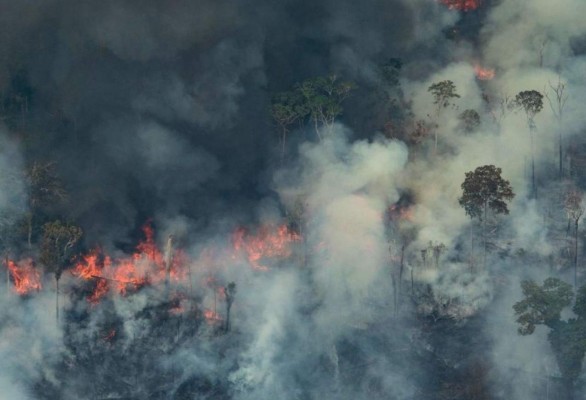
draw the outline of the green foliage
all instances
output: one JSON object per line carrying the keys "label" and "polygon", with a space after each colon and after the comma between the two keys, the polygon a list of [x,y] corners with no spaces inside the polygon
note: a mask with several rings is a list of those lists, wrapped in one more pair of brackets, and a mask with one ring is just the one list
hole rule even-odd
{"label": "green foliage", "polygon": [[273,96],[271,106],[271,114],[276,123],[284,130],[288,130],[289,126],[299,120],[303,119],[307,116],[308,111],[303,101],[300,91],[288,91],[279,93]]}
{"label": "green foliage", "polygon": [[450,80],[446,80],[430,85],[428,88],[428,92],[430,92],[434,98],[434,102],[438,107],[438,111],[442,108],[446,108],[452,104],[452,100],[456,98],[460,98],[460,95],[456,91],[456,87],[454,83]]}
{"label": "green foliage", "polygon": [[82,235],[82,229],[74,225],[66,224],[58,220],[43,225],[43,234],[41,248],[40,260],[50,272],[54,273],[56,280],[59,280],[66,263],[71,256],[71,251],[80,239]]}
{"label": "green foliage", "polygon": [[480,116],[476,110],[470,109],[465,109],[459,116],[463,130],[468,133],[475,131],[480,125],[481,121]]}
{"label": "green foliage", "polygon": [[343,111],[342,102],[349,96],[351,91],[355,89],[355,84],[348,81],[340,81],[336,75],[330,75],[326,77],[319,77],[308,79],[297,85],[292,91],[282,92],[273,96],[271,107],[271,115],[281,129],[282,150],[284,154],[285,139],[290,125],[296,122],[304,123],[308,117],[313,124],[317,135],[321,139],[319,128],[325,125],[330,130],[335,120]]}
{"label": "green foliage", "polygon": [[520,325],[518,332],[523,335],[529,335],[533,333],[537,325],[543,325],[549,328],[548,338],[554,354],[564,382],[570,394],[573,390],[574,383],[580,374],[584,357],[586,353],[586,286],[582,286],[578,291],[573,309],[578,318],[571,318],[566,321],[561,321],[561,312],[572,303],[574,295],[571,285],[555,278],[547,278],[541,286],[537,285],[534,281],[523,281],[521,285],[523,291],[524,299],[516,303],[513,308],[517,317],[517,321]]}
{"label": "green foliage", "polygon": [[304,101],[304,105],[307,109],[311,118],[314,122],[319,122],[325,125],[331,125],[337,117],[341,115],[343,110],[341,104],[349,95],[352,90],[355,89],[355,84],[348,81],[340,81],[335,74],[327,77],[319,77],[306,80],[300,84],[297,88],[303,97]]}
{"label": "green foliage", "polygon": [[521,109],[525,112],[529,126],[532,130],[534,127],[534,119],[535,115],[541,111],[543,107],[543,95],[539,92],[535,90],[530,90],[524,91],[518,93],[512,103],[512,106],[515,108]]}
{"label": "green foliage", "polygon": [[465,210],[466,214],[473,218],[478,217],[481,221],[483,213],[488,208],[497,214],[509,214],[507,202],[513,199],[515,195],[509,182],[501,177],[502,170],[492,165],[487,165],[476,168],[475,171],[465,172],[465,179],[461,186],[464,194],[459,199],[459,203]]}
{"label": "green foliage", "polygon": [[518,317],[517,322],[521,325],[518,330],[521,335],[528,335],[533,333],[537,325],[545,325],[553,329],[560,322],[561,312],[564,308],[570,305],[573,297],[572,286],[556,278],[547,278],[542,286],[537,285],[534,281],[523,281],[521,285],[525,298],[513,306],[515,313]]}

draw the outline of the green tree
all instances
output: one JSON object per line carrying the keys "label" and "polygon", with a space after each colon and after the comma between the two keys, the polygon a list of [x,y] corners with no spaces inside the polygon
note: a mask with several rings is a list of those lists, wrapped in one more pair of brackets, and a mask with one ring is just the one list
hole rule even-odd
{"label": "green tree", "polygon": [[72,250],[82,236],[82,229],[74,225],[67,224],[57,220],[56,221],[44,224],[43,227],[43,233],[41,247],[40,260],[49,272],[53,273],[56,281],[56,318],[59,319],[59,282],[63,271],[71,257]]}
{"label": "green tree", "polygon": [[445,80],[440,82],[434,83],[428,87],[428,91],[432,94],[435,106],[434,117],[435,122],[434,137],[434,153],[437,153],[438,135],[438,126],[442,110],[446,108],[454,105],[453,100],[461,96],[457,93],[455,84],[450,80]]}
{"label": "green tree", "polygon": [[586,286],[582,286],[578,291],[575,303],[572,310],[577,317],[565,321],[561,320],[561,314],[563,310],[571,305],[574,295],[571,285],[555,278],[547,278],[541,286],[537,285],[534,281],[525,281],[521,283],[524,299],[516,303],[513,307],[519,325],[518,332],[522,335],[531,335],[540,324],[549,328],[548,339],[556,359],[562,378],[566,392],[565,397],[570,400],[574,398],[574,385],[581,371],[583,359],[586,352]]}
{"label": "green tree", "polygon": [[533,198],[537,196],[535,172],[534,145],[534,134],[536,129],[535,120],[535,116],[543,109],[543,96],[540,92],[533,90],[518,92],[513,102],[513,107],[523,110],[526,116],[527,124],[529,129],[531,152],[532,174],[532,192]]}
{"label": "green tree", "polygon": [[225,298],[226,306],[226,313],[225,332],[229,332],[231,327],[230,320],[230,315],[231,309],[234,299],[236,292],[236,285],[234,282],[230,282],[227,286],[223,287],[223,290]]}
{"label": "green tree", "polygon": [[460,121],[462,129],[467,133],[471,133],[475,131],[479,127],[481,123],[480,116],[476,110],[470,109],[466,109],[458,117]]}
{"label": "green tree", "polygon": [[313,124],[316,133],[319,139],[322,140],[322,136],[319,129],[325,126],[327,135],[331,133],[335,119],[343,113],[342,102],[349,96],[351,92],[356,86],[353,82],[340,80],[337,75],[333,74],[326,77],[319,77],[306,80],[296,87],[303,99],[303,105],[302,109],[307,109],[310,119]]}
{"label": "green tree", "polygon": [[34,219],[38,212],[66,198],[67,194],[62,183],[55,170],[55,164],[51,162],[34,162],[26,172],[25,176],[28,188],[28,212],[26,217],[27,235],[27,242],[30,250],[32,246],[32,239],[34,224]]}
{"label": "green tree", "polygon": [[271,114],[274,120],[280,129],[281,159],[282,161],[284,158],[287,134],[288,134],[291,126],[296,122],[304,120],[308,114],[309,111],[304,103],[304,99],[300,91],[294,89],[293,91],[283,92],[277,94],[273,96],[271,104]]}
{"label": "green tree", "polygon": [[462,195],[459,199],[459,203],[471,218],[478,218],[482,225],[482,230],[484,246],[484,261],[486,264],[487,239],[486,232],[487,214],[489,210],[496,214],[509,214],[507,202],[511,201],[515,195],[509,182],[501,177],[502,169],[492,165],[485,165],[476,168],[474,171],[466,172],[464,181],[461,186],[463,191]]}

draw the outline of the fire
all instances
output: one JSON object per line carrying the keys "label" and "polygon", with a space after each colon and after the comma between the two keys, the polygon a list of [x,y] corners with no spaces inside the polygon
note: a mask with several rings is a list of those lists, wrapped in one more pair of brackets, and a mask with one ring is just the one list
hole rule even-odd
{"label": "fire", "polygon": [[25,295],[31,292],[41,290],[42,286],[40,273],[35,267],[32,259],[28,258],[20,261],[17,263],[11,260],[7,260],[7,267],[14,284],[14,290],[21,295]]}
{"label": "fire", "polygon": [[414,217],[414,212],[412,207],[406,206],[401,206],[397,204],[392,204],[388,209],[388,215],[390,220],[412,221]]}
{"label": "fire", "polygon": [[222,321],[222,319],[219,314],[209,309],[205,309],[203,315],[204,313],[204,317],[208,323],[217,323]]}
{"label": "fire", "polygon": [[104,335],[103,335],[102,339],[107,342],[109,342],[113,340],[116,335],[116,329],[111,329]]}
{"label": "fire", "polygon": [[476,63],[474,65],[474,71],[477,78],[477,79],[482,80],[490,80],[494,78],[495,76],[495,71],[493,68],[489,68],[483,67],[480,64]]}
{"label": "fire", "polygon": [[[154,230],[148,222],[143,228],[143,232],[145,239],[136,246],[136,250],[131,256],[113,260],[108,255],[103,255],[101,249],[95,249],[82,256],[73,269],[72,274],[84,280],[96,280],[95,287],[91,295],[86,299],[93,304],[98,303],[111,289],[121,295],[126,295],[129,290],[136,290],[148,284],[154,285],[169,281],[180,281],[185,279],[187,275],[185,267],[188,263],[187,256],[181,251],[176,251],[172,258],[166,262],[165,256],[156,245],[154,238]],[[166,266],[168,261],[170,265]]]}
{"label": "fire", "polygon": [[465,12],[475,10],[481,6],[482,0],[440,0],[441,3],[447,7],[452,10],[464,11]]}
{"label": "fire", "polygon": [[291,230],[287,225],[283,224],[276,228],[270,225],[263,226],[257,230],[256,234],[250,234],[245,228],[238,228],[233,235],[233,247],[236,252],[243,252],[247,258],[249,263],[255,270],[264,271],[268,270],[267,266],[261,264],[262,260],[268,258],[286,258],[292,255],[292,243],[302,241],[301,235]]}

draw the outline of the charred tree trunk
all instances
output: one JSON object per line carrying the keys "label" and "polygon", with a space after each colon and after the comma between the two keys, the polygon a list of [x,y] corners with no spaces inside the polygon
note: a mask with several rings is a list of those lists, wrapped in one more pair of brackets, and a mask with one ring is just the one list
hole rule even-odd
{"label": "charred tree trunk", "polygon": [[55,278],[56,282],[56,322],[59,323],[59,280],[60,280],[58,276],[56,274]]}
{"label": "charred tree trunk", "polygon": [[577,290],[578,285],[577,282],[577,276],[578,256],[578,235],[579,219],[576,219],[574,223],[575,227],[575,233],[574,242],[575,240],[574,247],[574,286]]}

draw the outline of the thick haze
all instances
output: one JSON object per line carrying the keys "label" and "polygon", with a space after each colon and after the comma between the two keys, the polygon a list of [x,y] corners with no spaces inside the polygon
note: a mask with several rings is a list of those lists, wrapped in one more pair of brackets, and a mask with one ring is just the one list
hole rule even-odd
{"label": "thick haze", "polygon": [[[586,75],[586,4],[581,0],[485,0],[481,8],[464,15],[432,0],[338,1],[58,1],[0,0],[0,94],[12,98],[27,93],[29,102],[21,118],[5,119],[0,130],[0,210],[16,217],[26,214],[25,187],[17,172],[36,160],[54,161],[70,197],[63,213],[83,228],[86,248],[98,244],[120,255],[135,243],[140,225],[153,217],[159,244],[172,232],[194,260],[192,280],[201,291],[197,296],[207,308],[215,302],[214,290],[201,289],[211,267],[220,282],[236,282],[238,290],[233,310],[234,332],[221,336],[205,331],[187,343],[177,341],[169,349],[152,338],[181,337],[182,329],[147,317],[161,302],[160,292],[148,288],[126,297],[113,296],[95,309],[76,298],[77,279],[64,274],[61,307],[71,316],[54,325],[54,282],[47,275],[44,290],[21,300],[0,283],[0,396],[16,400],[60,398],[175,399],[428,399],[440,370],[454,360],[452,373],[466,375],[471,365],[488,364],[487,379],[493,399],[533,400],[543,386],[539,379],[560,376],[543,329],[528,337],[518,336],[511,305],[520,299],[519,280],[529,277],[541,280],[558,268],[547,261],[559,256],[543,218],[545,208],[563,225],[566,221],[557,194],[557,129],[563,129],[566,141],[579,141],[585,127]],[[305,79],[335,72],[359,87],[345,103],[345,111],[328,138],[319,142],[310,128],[291,131],[286,160],[280,163],[277,132],[269,113],[271,95]],[[429,120],[434,105],[427,89],[434,81],[453,80],[461,97],[436,120],[441,148],[433,157],[432,139],[417,147],[384,136],[377,90],[382,84],[379,66],[392,57],[402,59],[401,89],[414,119]],[[261,273],[217,250],[210,267],[203,249],[224,249],[235,226],[282,221],[300,200],[304,206],[304,238],[312,253],[307,259],[294,256]],[[517,193],[484,269],[474,254],[475,225],[458,204],[464,173],[486,163],[499,166]],[[530,141],[524,114],[497,110],[498,97],[533,89],[544,92],[559,79],[567,84],[569,98],[561,126],[546,103],[536,119],[535,151],[540,197],[530,200]],[[410,219],[388,227],[386,210],[408,192],[412,199]],[[456,321],[455,333],[420,328],[417,318],[433,315]],[[446,245],[437,269],[422,269],[421,252],[429,243]],[[480,113],[482,124],[474,133],[464,134],[457,115],[470,107]],[[431,297],[414,302],[406,293],[411,282],[432,289]],[[494,68],[497,76],[489,82],[475,78],[474,62]],[[104,345],[104,326],[115,320],[120,339]],[[399,259],[404,260],[405,272],[398,273]],[[455,27],[460,30],[454,39],[447,33]],[[105,350],[118,355],[100,359]]]}

